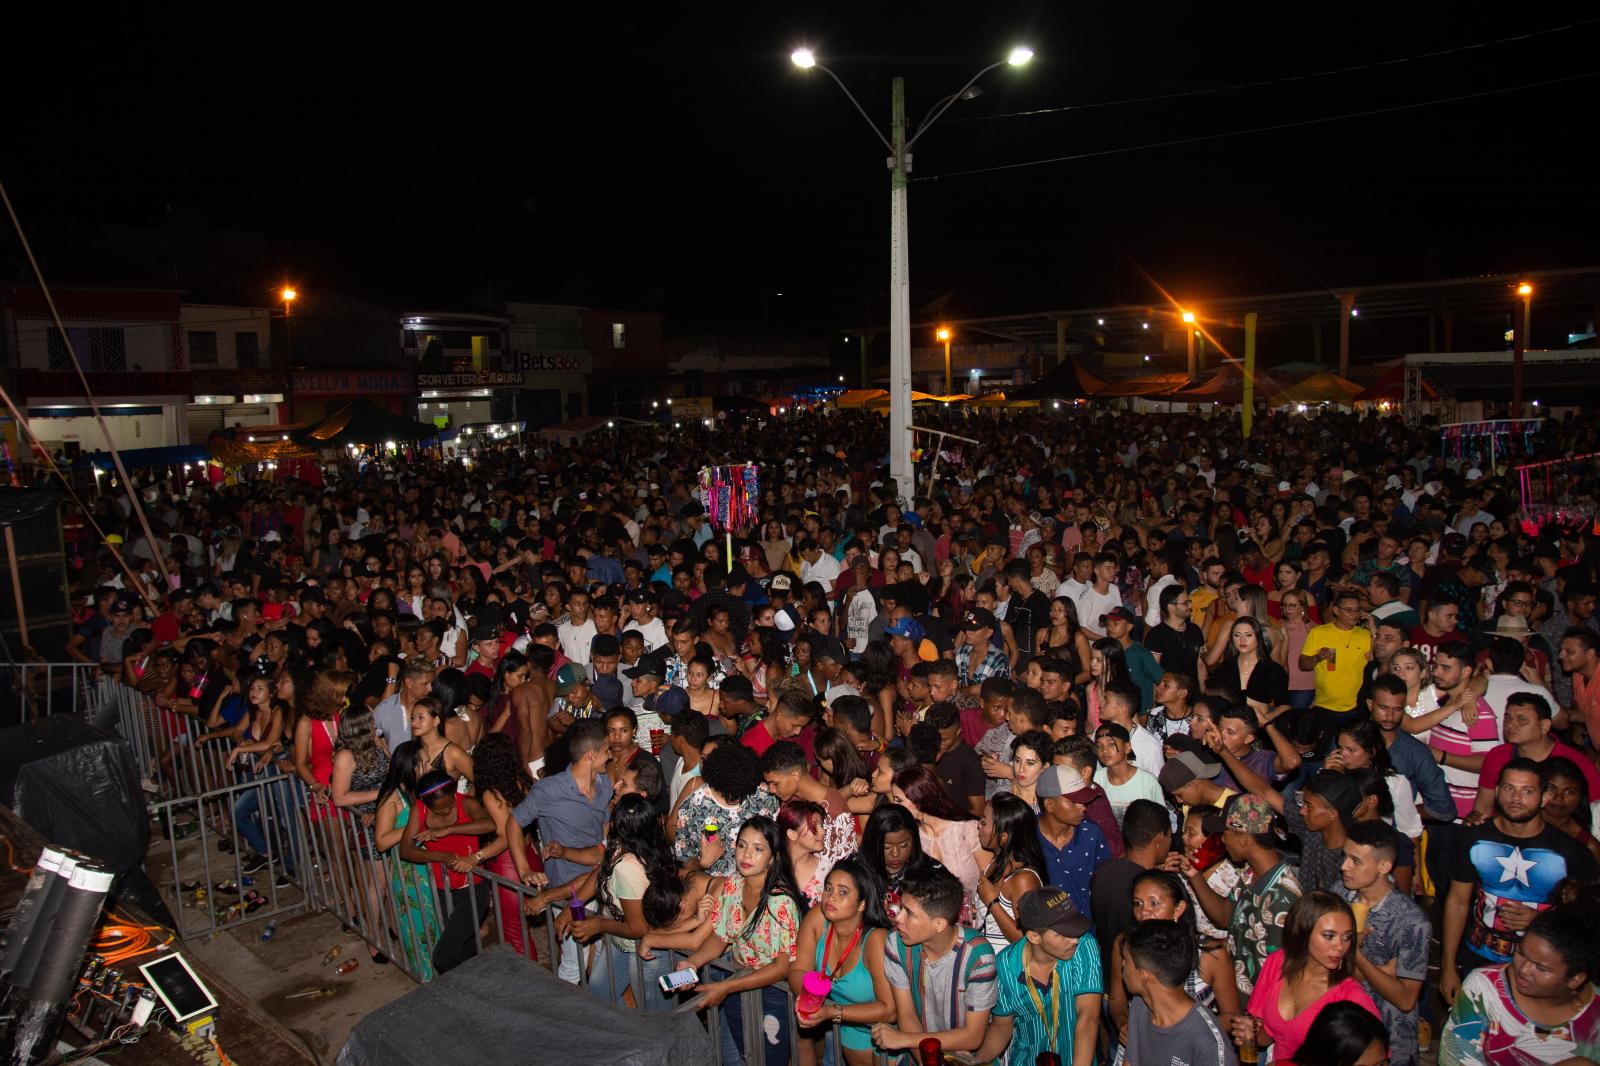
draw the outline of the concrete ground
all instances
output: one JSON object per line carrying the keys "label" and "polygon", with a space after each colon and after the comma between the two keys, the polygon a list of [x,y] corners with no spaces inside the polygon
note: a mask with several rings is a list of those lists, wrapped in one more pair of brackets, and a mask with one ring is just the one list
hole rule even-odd
{"label": "concrete ground", "polygon": [[[297,1035],[320,1062],[331,1065],[354,1027],[368,1013],[416,988],[415,982],[394,967],[373,965],[362,941],[356,935],[343,933],[339,920],[323,911],[281,917],[273,940],[263,943],[259,936],[267,922],[257,922],[186,942],[185,950],[226,976],[231,984],[282,1025]],[[359,961],[359,967],[346,976],[337,975],[335,968],[345,960]],[[321,959],[336,945],[342,948],[339,958],[325,966]],[[315,989],[330,989],[332,994],[291,998],[294,994]],[[235,1061],[250,1061],[230,1048]]]}

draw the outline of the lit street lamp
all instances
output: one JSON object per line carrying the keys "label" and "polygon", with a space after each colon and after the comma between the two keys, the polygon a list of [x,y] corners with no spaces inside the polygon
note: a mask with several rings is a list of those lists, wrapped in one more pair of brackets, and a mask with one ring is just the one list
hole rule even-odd
{"label": "lit street lamp", "polygon": [[285,314],[285,343],[284,366],[292,366],[292,304],[298,297],[298,292],[294,287],[284,286],[279,294],[283,302]]}
{"label": "lit street lamp", "polygon": [[1523,404],[1523,384],[1524,356],[1530,341],[1532,284],[1523,281],[1515,288],[1516,295],[1521,304],[1521,322],[1514,330],[1513,373],[1511,408],[1511,418],[1522,418],[1524,413]]}
{"label": "lit street lamp", "polygon": [[906,180],[912,165],[911,148],[954,102],[968,97],[968,93],[984,75],[1002,65],[1023,66],[1034,56],[1030,48],[1018,45],[1004,59],[984,67],[958,91],[939,100],[908,137],[905,116],[904,80],[897,77],[892,80],[891,134],[886,137],[859,102],[832,70],[819,62],[812,48],[796,48],[790,59],[800,69],[821,69],[839,86],[889,152],[888,165],[891,170],[891,216],[889,438],[890,473],[898,496],[907,500],[914,491],[912,454],[909,283],[909,233]]}
{"label": "lit street lamp", "polygon": [[1196,342],[1195,337],[1196,331],[1193,327],[1196,320],[1195,312],[1186,310],[1181,313],[1181,320],[1185,325],[1188,380],[1192,383],[1197,377]]}
{"label": "lit street lamp", "polygon": [[940,326],[936,332],[936,338],[944,344],[944,395],[950,395],[952,391],[951,356],[951,330],[947,327]]}

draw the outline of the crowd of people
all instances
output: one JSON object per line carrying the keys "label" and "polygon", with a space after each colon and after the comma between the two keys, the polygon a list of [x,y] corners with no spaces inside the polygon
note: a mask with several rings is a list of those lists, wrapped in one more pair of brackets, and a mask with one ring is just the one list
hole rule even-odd
{"label": "crowd of people", "polygon": [[[553,923],[559,975],[612,1002],[663,1011],[688,996],[719,1010],[724,1060],[766,1064],[823,1062],[830,1026],[846,1063],[919,1053],[929,1039],[956,1062],[1410,1066],[1429,1047],[1447,1064],[1579,1063],[1600,1058],[1598,842],[1600,671],[1594,466],[1564,468],[1541,514],[1524,513],[1507,456],[1440,456],[1437,428],[1335,414],[1264,419],[1247,439],[1223,416],[1083,414],[995,417],[964,430],[985,442],[941,454],[937,480],[896,487],[881,474],[882,422],[877,416],[814,412],[733,427],[612,431],[575,446],[486,447],[464,461],[344,462],[319,487],[246,479],[217,488],[163,480],[137,486],[153,542],[116,491],[96,500],[95,522],[115,543],[75,542],[85,609],[68,652],[151,696],[172,725],[158,772],[172,774],[184,715],[197,720],[244,780],[281,771],[305,785],[304,820],[345,821],[414,974],[445,972],[496,939],[539,956],[529,924]],[[749,462],[759,467],[759,523],[730,533],[709,524],[699,468]],[[294,849],[274,847],[258,790],[231,814],[246,870],[294,878]],[[1546,423],[1529,458],[1597,451],[1595,426],[1578,419]],[[745,1047],[744,1012],[755,1008],[765,1046]]]}

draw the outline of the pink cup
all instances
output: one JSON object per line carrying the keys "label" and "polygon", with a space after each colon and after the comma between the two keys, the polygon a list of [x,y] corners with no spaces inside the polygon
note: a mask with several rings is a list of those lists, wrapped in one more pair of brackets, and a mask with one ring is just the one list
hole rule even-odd
{"label": "pink cup", "polygon": [[804,1015],[811,1015],[818,1012],[831,990],[833,981],[822,972],[810,971],[803,976],[802,991],[796,1000],[797,1013]]}

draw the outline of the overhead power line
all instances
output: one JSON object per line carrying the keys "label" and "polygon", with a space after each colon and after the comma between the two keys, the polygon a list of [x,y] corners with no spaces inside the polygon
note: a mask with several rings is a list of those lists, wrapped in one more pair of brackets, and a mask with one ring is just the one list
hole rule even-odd
{"label": "overhead power line", "polygon": [[1403,65],[1409,63],[1479,50],[1505,44],[1530,40],[1600,23],[1600,17],[1506,37],[1423,53],[1299,74],[1199,89],[987,115],[950,116],[945,124],[985,121],[996,119],[1037,116],[1210,95],[1218,95],[1243,90],[1297,83],[1340,75]]}
{"label": "overhead power line", "polygon": [[1200,135],[1021,162],[961,170],[908,179],[915,182],[929,182],[954,177],[975,175],[1184,145],[1395,113],[1578,81],[1600,76],[1600,71],[1591,71],[1564,77],[1429,100],[1370,109],[1360,111]]}

